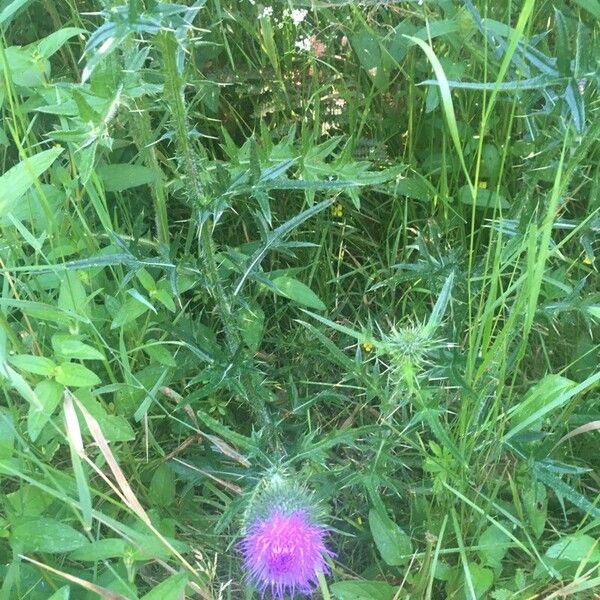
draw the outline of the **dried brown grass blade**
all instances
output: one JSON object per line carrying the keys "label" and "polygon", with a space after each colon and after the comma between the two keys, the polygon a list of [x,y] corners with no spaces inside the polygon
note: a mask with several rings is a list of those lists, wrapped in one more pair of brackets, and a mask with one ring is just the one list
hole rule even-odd
{"label": "dried brown grass blade", "polygon": [[18,555],[21,559],[32,563],[41,568],[57,575],[69,581],[73,582],[107,600],[128,600],[128,598],[116,592],[107,589],[70,574],[57,569],[26,556],[22,555]]}
{"label": "dried brown grass blade", "polygon": [[[117,462],[102,431],[100,426],[96,420],[85,407],[69,390],[65,390],[65,397],[68,396],[81,412],[92,436],[109,467],[116,481],[116,487],[104,475],[103,478],[118,494],[124,502],[145,524],[153,534],[180,562],[194,577],[200,577],[194,568],[152,524],[146,512],[135,495],[124,474]],[[203,598],[210,600],[212,597],[209,591],[199,587]]]}
{"label": "dried brown grass blade", "polygon": [[557,447],[564,442],[569,439],[576,436],[590,431],[599,430],[600,428],[600,420],[596,420],[582,425],[568,433],[559,440],[555,445],[553,449]]}
{"label": "dried brown grass blade", "polygon": [[65,396],[71,398],[75,403],[81,412],[84,418],[90,432],[108,465],[127,504],[145,524],[150,525],[150,520],[146,512],[139,502],[128,482],[123,472],[118,464],[98,423],[81,402],[69,391],[65,389]]}

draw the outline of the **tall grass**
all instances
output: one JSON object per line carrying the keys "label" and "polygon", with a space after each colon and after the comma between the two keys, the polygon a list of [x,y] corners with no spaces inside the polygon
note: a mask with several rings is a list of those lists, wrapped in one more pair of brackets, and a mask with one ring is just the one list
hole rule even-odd
{"label": "tall grass", "polygon": [[332,576],[319,575],[319,597],[352,600],[592,597],[600,584],[598,536],[598,323],[600,308],[596,257],[599,223],[598,2],[526,0],[508,3],[481,0],[380,3],[203,1],[174,4],[147,0],[75,2],[0,0],[0,153],[0,269],[3,277],[0,304],[0,596],[8,598],[249,598],[260,596],[244,576],[237,543],[249,501],[262,478],[276,472],[308,486],[327,514]]}

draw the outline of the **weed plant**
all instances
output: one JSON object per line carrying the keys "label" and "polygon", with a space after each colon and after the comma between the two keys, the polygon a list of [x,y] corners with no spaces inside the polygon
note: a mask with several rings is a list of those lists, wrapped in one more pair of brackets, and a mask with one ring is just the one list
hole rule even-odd
{"label": "weed plant", "polygon": [[[10,599],[247,599],[261,597],[243,571],[239,541],[248,507],[266,477],[288,478],[312,493],[327,531],[328,560],[313,596],[336,600],[593,598],[600,588],[600,450],[598,233],[600,229],[599,0],[485,0],[311,1],[191,0],[180,4],[150,0],[0,0],[0,389],[0,597]],[[287,591],[267,582],[261,589]]]}

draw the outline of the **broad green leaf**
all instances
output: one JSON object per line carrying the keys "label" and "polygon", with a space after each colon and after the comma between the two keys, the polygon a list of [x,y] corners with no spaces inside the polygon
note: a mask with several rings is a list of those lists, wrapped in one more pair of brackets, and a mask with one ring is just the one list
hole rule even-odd
{"label": "broad green leaf", "polygon": [[31,404],[29,408],[27,420],[27,427],[29,435],[32,441],[35,441],[61,401],[63,390],[63,386],[56,382],[50,380],[46,380],[41,382],[35,387],[34,391],[42,407]]}
{"label": "broad green leaf", "polygon": [[416,174],[401,179],[395,183],[393,188],[394,194],[422,201],[429,201],[438,193],[428,181],[420,175]]}
{"label": "broad green leaf", "polygon": [[398,588],[387,583],[378,581],[345,581],[341,582],[337,582],[331,585],[331,590],[336,600],[392,600],[395,598]]}
{"label": "broad green leaf", "polygon": [[9,362],[19,370],[40,375],[49,376],[53,376],[56,365],[52,360],[42,356],[26,355],[15,355],[8,357]]}
{"label": "broad green leaf", "polygon": [[131,297],[126,298],[114,318],[111,325],[111,329],[119,328],[130,323],[143,314],[147,312],[148,308],[146,305],[135,298],[130,296]]}
{"label": "broad green leaf", "polygon": [[473,586],[477,600],[487,597],[486,592],[492,587],[494,579],[494,572],[490,569],[473,562],[469,562],[469,569]]}
{"label": "broad green leaf", "polygon": [[59,354],[66,358],[85,360],[104,360],[105,356],[99,351],[93,347],[80,341],[76,336],[65,334],[57,334],[52,337],[52,344],[55,351]]}
{"label": "broad green leaf", "polygon": [[0,219],[17,205],[22,196],[32,187],[39,176],[46,171],[63,151],[61,147],[56,147],[37,154],[22,161],[0,176]]}
{"label": "broad green leaf", "polygon": [[78,274],[73,271],[69,271],[62,275],[58,301],[58,307],[63,310],[68,312],[87,316],[89,313],[89,308],[85,288]]}
{"label": "broad green leaf", "polygon": [[403,530],[386,515],[381,514],[381,511],[371,509],[369,513],[369,526],[375,542],[383,560],[390,566],[396,566],[405,564],[409,559],[412,552],[412,546],[410,538]]}
{"label": "broad green leaf", "polygon": [[177,366],[177,361],[169,351],[164,343],[151,339],[143,348],[144,352],[154,361],[166,366],[173,367]]}
{"label": "broad green leaf", "polygon": [[[11,78],[13,83],[17,86],[25,88],[39,88],[45,86],[50,74],[50,62],[39,54],[36,48],[32,46],[24,47],[13,46],[6,49],[0,57],[0,66],[7,65],[3,70]],[[5,83],[3,77],[0,81],[0,93],[2,93]],[[4,64],[2,61],[3,57],[5,60]]]}
{"label": "broad green leaf", "polygon": [[149,490],[151,499],[156,506],[169,507],[174,501],[176,488],[175,483],[175,472],[165,464],[161,464],[155,471],[151,480]]}
{"label": "broad green leaf", "polygon": [[39,52],[43,57],[47,59],[59,50],[63,46],[66,41],[75,36],[87,32],[83,29],[74,27],[68,27],[56,31],[36,43]]}
{"label": "broad green leaf", "polygon": [[18,11],[34,0],[13,0],[12,2],[8,2],[5,6],[0,12],[0,25],[2,25],[7,21]]}
{"label": "broad green leaf", "polygon": [[281,276],[272,281],[279,294],[304,306],[318,310],[324,310],[327,308],[324,304],[310,288],[301,282],[294,278],[286,276]]}
{"label": "broad green leaf", "polygon": [[98,168],[97,171],[104,185],[105,191],[110,192],[121,192],[131,188],[154,183],[160,178],[160,172],[141,165],[129,164],[109,164]]}
{"label": "broad green leaf", "polygon": [[531,481],[524,486],[523,493],[523,504],[530,525],[536,538],[539,539],[543,533],[546,523],[548,503],[547,499],[546,488],[541,482],[535,481]]}
{"label": "broad green leaf", "polygon": [[587,11],[597,19],[600,19],[600,0],[574,0],[572,1],[583,9]]}
{"label": "broad green leaf", "polygon": [[77,363],[69,362],[64,362],[56,368],[55,375],[56,381],[66,386],[79,387],[90,387],[101,383],[100,378],[92,371],[86,367]]}
{"label": "broad green leaf", "polygon": [[89,543],[86,537],[81,533],[65,523],[50,518],[38,517],[36,518],[18,518],[12,522],[10,538],[11,545],[20,552],[64,553],[69,552]]}
{"label": "broad green leaf", "polygon": [[165,288],[161,287],[151,294],[151,297],[155,299],[171,312],[175,312],[176,308],[175,303],[170,293]]}
{"label": "broad green leaf", "polygon": [[[478,188],[475,200],[475,207],[483,209],[501,209],[505,210],[510,208],[510,204],[504,196],[494,190]],[[461,203],[471,206],[473,203],[470,187],[466,185],[461,187],[458,193],[458,198]]]}
{"label": "broad green leaf", "polygon": [[150,592],[142,597],[142,600],[179,600],[183,597],[188,580],[187,574],[183,573],[180,574],[172,575],[157,586]]}
{"label": "broad green leaf", "polygon": [[150,310],[156,314],[157,314],[157,310],[148,299],[135,288],[132,288],[126,291],[130,296],[136,299]]}
{"label": "broad green leaf", "polygon": [[27,315],[40,320],[54,322],[63,325],[68,326],[72,320],[84,322],[88,320],[73,312],[66,312],[52,305],[39,302],[35,302],[15,299],[11,298],[4,298],[0,297],[0,306],[6,306],[16,308],[23,311]]}
{"label": "broad green leaf", "polygon": [[[121,415],[116,415],[108,414],[102,404],[88,393],[79,393],[79,399],[88,411],[97,421],[105,437],[108,442],[119,442],[130,441],[135,438],[135,433],[126,418]],[[83,425],[84,432],[88,427]]]}
{"label": "broad green leaf", "polygon": [[567,24],[564,15],[556,7],[554,10],[554,28],[553,28],[555,39],[556,65],[561,75],[568,76],[571,70],[571,51],[569,39],[569,34]]}
{"label": "broad green leaf", "polygon": [[350,43],[358,58],[361,65],[373,82],[376,88],[382,91],[386,90],[389,84],[389,68],[384,58],[378,39],[378,36],[364,29],[350,37]]}
{"label": "broad green leaf", "polygon": [[69,600],[70,594],[70,587],[68,586],[63,586],[48,598],[48,600]]}
{"label": "broad green leaf", "polygon": [[501,568],[502,561],[512,543],[506,533],[493,524],[490,524],[483,532],[479,538],[478,546],[480,546],[479,553],[480,558],[483,564],[496,568]]}
{"label": "broad green leaf", "polygon": [[526,429],[539,426],[541,419],[551,412],[563,406],[578,394],[583,392],[600,382],[600,371],[577,385],[569,379],[556,375],[549,375],[540,380],[510,414],[512,427],[504,437],[505,441]]}
{"label": "broad green leaf", "polygon": [[5,376],[11,386],[29,403],[41,409],[41,404],[35,393],[21,374],[7,364],[2,365],[3,373],[0,374]]}
{"label": "broad green leaf", "polygon": [[4,408],[0,406],[0,459],[10,458],[12,456],[14,447],[14,438],[15,434],[14,429],[14,423],[12,415]]}
{"label": "broad green leaf", "polygon": [[238,315],[240,331],[243,339],[247,346],[254,352],[258,350],[263,336],[265,323],[265,316],[264,312],[258,304],[253,303],[248,306],[245,306],[240,309]]}
{"label": "broad green leaf", "polygon": [[70,555],[70,559],[75,561],[92,562],[114,558],[118,558],[122,557],[131,549],[131,545],[124,540],[119,538],[106,538],[91,542],[76,549]]}
{"label": "broad green leaf", "polygon": [[53,503],[53,497],[46,493],[34,485],[24,485],[15,492],[7,495],[6,498],[13,510],[20,516],[35,517],[39,516]]}
{"label": "broad green leaf", "polygon": [[570,561],[579,563],[583,561],[596,564],[600,562],[600,548],[598,543],[598,539],[585,534],[565,535],[561,540],[554,544],[546,551],[545,556],[552,559],[557,559]]}
{"label": "broad green leaf", "polygon": [[154,279],[148,272],[145,268],[140,268],[136,273],[137,278],[145,289],[149,292],[156,290],[156,283]]}

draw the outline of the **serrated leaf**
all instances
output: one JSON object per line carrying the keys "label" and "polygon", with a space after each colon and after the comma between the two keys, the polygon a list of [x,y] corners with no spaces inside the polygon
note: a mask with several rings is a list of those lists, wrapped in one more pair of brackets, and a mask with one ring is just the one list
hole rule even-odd
{"label": "serrated leaf", "polygon": [[588,514],[596,518],[600,518],[600,509],[586,497],[571,486],[549,471],[541,464],[536,462],[533,466],[533,474],[541,481],[545,484],[560,498],[564,498],[581,510],[584,514]]}

